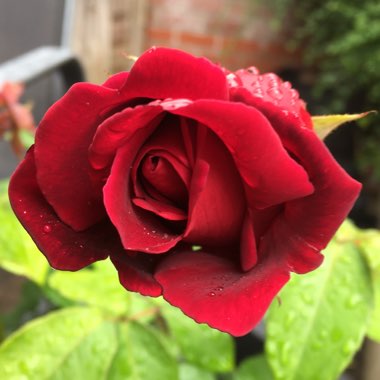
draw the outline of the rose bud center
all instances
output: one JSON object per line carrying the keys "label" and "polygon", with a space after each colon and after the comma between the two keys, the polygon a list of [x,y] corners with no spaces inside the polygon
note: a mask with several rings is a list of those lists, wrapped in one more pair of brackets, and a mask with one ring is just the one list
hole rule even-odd
{"label": "rose bud center", "polygon": [[184,182],[169,160],[164,157],[152,154],[147,154],[143,160],[140,167],[141,173],[140,172],[141,181],[146,192],[149,196],[157,200],[161,200],[164,199],[183,209],[187,209],[188,197],[188,191]]}

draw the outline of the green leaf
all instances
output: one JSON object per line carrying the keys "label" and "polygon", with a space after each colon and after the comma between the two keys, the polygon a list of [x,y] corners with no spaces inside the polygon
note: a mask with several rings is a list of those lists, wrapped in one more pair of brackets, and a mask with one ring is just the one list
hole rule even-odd
{"label": "green leaf", "polygon": [[132,322],[127,324],[118,324],[118,348],[108,372],[107,379],[114,380],[178,380],[178,368],[176,360],[169,354],[154,333],[147,328],[137,323]]}
{"label": "green leaf", "polygon": [[370,338],[379,342],[380,342],[380,271],[380,230],[366,230],[361,233],[358,244],[364,255],[367,260],[371,272],[371,276],[374,293],[374,308],[372,312],[367,333]]}
{"label": "green leaf", "polygon": [[9,204],[7,193],[7,183],[2,181],[0,188],[0,219],[1,223],[0,236],[0,267],[12,273],[24,276],[40,284],[44,282],[49,265],[43,255],[38,249],[30,237],[21,225],[15,216]]}
{"label": "green leaf", "polygon": [[316,380],[335,380],[342,371],[350,362],[354,354],[358,350],[365,334],[373,300],[372,288],[366,263],[352,240],[351,232],[352,226],[346,224],[339,232],[336,238],[325,251],[325,259],[323,265],[313,272],[300,276],[295,275],[289,283],[280,294],[281,304],[273,303],[268,314],[266,349],[268,360],[276,379],[297,380],[311,379]]}
{"label": "green leaf", "polygon": [[138,319],[141,322],[149,322],[157,314],[158,308],[150,297],[144,297],[137,293],[128,292],[120,283],[118,277],[117,272],[110,260],[98,261],[92,265],[77,272],[54,271],[48,278],[48,287],[54,291],[52,295],[54,299],[58,295],[58,304],[68,304],[73,303],[98,307],[110,314],[127,316]]}
{"label": "green leaf", "polygon": [[185,363],[180,365],[179,370],[179,380],[214,380],[215,376],[211,373],[204,370],[200,368]]}
{"label": "green leaf", "polygon": [[97,309],[76,307],[52,313],[29,323],[8,338],[0,348],[1,380],[56,380],[79,379],[104,380],[178,380],[178,370],[176,361],[165,349],[152,331],[134,322],[121,323],[105,319],[105,315]]}
{"label": "green leaf", "polygon": [[110,313],[117,315],[125,314],[130,306],[130,294],[120,285],[116,271],[111,262],[107,260],[95,263],[90,267],[77,272],[71,272],[55,271],[49,276],[48,283],[49,287],[56,291],[65,298],[80,304],[85,304],[102,308]]}
{"label": "green leaf", "polygon": [[94,309],[84,308],[69,308],[62,311],[54,312],[29,323],[8,338],[0,348],[0,365],[3,380],[16,380],[25,379],[29,380],[88,379],[103,379],[117,347],[116,332],[110,323],[104,321],[101,314]]}
{"label": "green leaf", "polygon": [[197,323],[185,315],[178,309],[167,304],[160,309],[168,325],[170,332],[179,346],[184,357],[192,364],[210,371],[221,372],[225,372],[232,371],[234,367],[234,344],[232,339],[229,335],[213,329],[206,325]]}
{"label": "green leaf", "polygon": [[312,118],[314,129],[320,139],[323,140],[334,130],[344,123],[357,120],[365,117],[369,114],[375,111],[370,111],[358,114],[349,114],[333,115],[313,116]]}
{"label": "green leaf", "polygon": [[234,380],[274,380],[273,376],[267,361],[264,355],[258,355],[244,360],[240,365],[235,375],[234,376]]}

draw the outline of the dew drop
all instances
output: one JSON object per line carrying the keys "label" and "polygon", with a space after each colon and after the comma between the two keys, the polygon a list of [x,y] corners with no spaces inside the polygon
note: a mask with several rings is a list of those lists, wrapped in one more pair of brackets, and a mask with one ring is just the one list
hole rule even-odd
{"label": "dew drop", "polygon": [[23,214],[26,215],[27,213],[26,209],[25,211],[24,209]]}
{"label": "dew drop", "polygon": [[302,298],[306,304],[311,304],[313,300],[310,294],[306,292],[305,292],[301,294]]}
{"label": "dew drop", "polygon": [[346,304],[347,307],[351,309],[355,307],[360,303],[362,299],[361,296],[357,295],[352,295],[348,300]]}
{"label": "dew drop", "polygon": [[274,356],[277,355],[277,346],[275,342],[273,341],[268,341],[266,345],[266,349],[270,356]]}
{"label": "dew drop", "polygon": [[235,74],[231,73],[226,76],[228,84],[229,84],[229,86],[233,88],[233,87],[237,87],[238,85],[237,76]]}
{"label": "dew drop", "polygon": [[355,350],[356,346],[355,342],[352,340],[350,340],[344,344],[343,349],[343,354],[347,355],[352,353]]}
{"label": "dew drop", "polygon": [[214,292],[209,292],[208,295],[209,296],[213,297],[214,296],[217,294]]}
{"label": "dew drop", "polygon": [[43,226],[43,230],[46,234],[47,233],[51,232],[52,228],[50,225],[45,225]]}
{"label": "dew drop", "polygon": [[253,67],[249,67],[247,70],[250,74],[257,75],[259,75],[259,71],[256,67],[252,66]]}
{"label": "dew drop", "polygon": [[288,329],[291,326],[295,319],[296,315],[297,314],[293,311],[290,311],[287,315],[285,321],[285,325]]}
{"label": "dew drop", "polygon": [[224,287],[222,286],[220,286],[216,288],[216,291],[220,291],[219,292],[224,290]]}

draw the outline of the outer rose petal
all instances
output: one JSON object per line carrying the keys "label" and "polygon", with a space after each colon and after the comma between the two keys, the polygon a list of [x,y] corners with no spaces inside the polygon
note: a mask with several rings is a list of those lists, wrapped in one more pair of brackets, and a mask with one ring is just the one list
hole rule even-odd
{"label": "outer rose petal", "polygon": [[244,273],[230,261],[216,256],[201,252],[190,252],[175,253],[161,263],[156,272],[155,277],[162,287],[164,298],[173,305],[178,307],[186,314],[200,323],[206,323],[213,327],[236,336],[242,336],[251,331],[263,316],[273,298],[289,279],[289,274],[287,270],[277,263],[275,255],[268,256],[250,271]]}
{"label": "outer rose petal", "polygon": [[116,89],[119,90],[125,83],[129,74],[128,72],[121,72],[110,76],[102,85],[103,87],[107,87],[112,89]]}
{"label": "outer rose petal", "polygon": [[127,93],[129,97],[141,97],[155,99],[175,98],[200,99],[228,99],[228,94],[226,78],[221,69],[216,65],[204,58],[197,58],[189,54],[179,50],[164,48],[154,48],[147,51],[136,61],[131,70],[125,86],[120,90]]}
{"label": "outer rose petal", "polygon": [[83,230],[95,224],[105,216],[102,198],[102,183],[95,186],[89,175],[90,167],[88,160],[88,149],[98,126],[110,109],[127,101],[118,91],[85,83],[77,83],[65,95],[48,110],[37,129],[36,136],[35,154],[37,170],[37,179],[43,194],[48,202],[54,209],[60,219],[76,230]]}
{"label": "outer rose petal", "polygon": [[[118,149],[128,143],[137,130],[145,130],[145,138],[147,139],[154,130],[161,120],[163,116],[162,111],[159,107],[146,105],[134,108],[127,108],[122,111],[111,116],[100,125],[98,127],[92,142],[88,149],[88,155],[91,167],[96,172],[90,171],[94,175],[98,170],[101,174],[105,169],[107,174]],[[141,147],[137,146],[134,150]],[[142,145],[145,140],[140,143]]]}
{"label": "outer rose petal", "polygon": [[159,297],[162,293],[162,289],[159,283],[154,279],[153,275],[154,269],[159,261],[161,260],[161,256],[146,254],[140,252],[133,256],[128,255],[126,252],[121,252],[117,254],[111,254],[110,257],[118,272],[120,282],[127,290],[137,292],[146,296]]}
{"label": "outer rose petal", "polygon": [[212,100],[198,100],[187,106],[170,110],[171,113],[194,119],[208,127],[222,140],[234,159],[236,165],[246,186],[248,202],[251,207],[264,208],[311,194],[314,190],[304,169],[288,155],[275,131],[263,114],[256,109],[243,104]]}
{"label": "outer rose petal", "polygon": [[[266,235],[260,251],[265,251],[270,246],[274,247],[280,256],[286,256],[289,268],[295,272],[304,273],[314,269],[322,262],[322,256],[318,252],[326,246],[351,209],[361,189],[361,185],[347,174],[334,159],[323,143],[312,130],[300,127],[299,119],[291,114],[286,114],[264,102],[260,108],[268,118],[287,149],[294,154],[309,174],[311,180],[315,188],[315,192],[310,196],[295,200],[286,204],[283,212],[277,219]],[[236,91],[234,96],[235,100],[244,102],[248,104],[256,102],[247,91]]]}
{"label": "outer rose petal", "polygon": [[[257,69],[253,67],[239,70],[232,74],[233,73],[228,74],[230,87],[242,87],[250,92],[251,95],[260,103],[265,102],[273,107],[287,111],[299,116],[301,118],[303,125],[311,129],[312,129],[312,121],[310,115],[306,110],[305,103],[300,99],[297,91],[291,87],[290,82],[283,82],[275,73],[267,73],[260,75]],[[231,76],[236,79],[231,81]]]}
{"label": "outer rose petal", "polygon": [[33,147],[31,148],[23,161],[12,176],[9,187],[9,196],[13,210],[25,228],[30,234],[41,251],[47,258],[52,267],[62,270],[78,270],[96,261],[106,259],[111,252],[122,248],[114,227],[107,223],[101,223],[82,232],[75,232],[70,227],[63,223],[45,199],[36,181],[36,173]]}

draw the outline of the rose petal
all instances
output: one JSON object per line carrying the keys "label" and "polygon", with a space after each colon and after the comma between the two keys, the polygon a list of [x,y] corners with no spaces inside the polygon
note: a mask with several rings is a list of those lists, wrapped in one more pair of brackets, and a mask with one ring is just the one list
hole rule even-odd
{"label": "rose petal", "polygon": [[20,221],[32,237],[38,247],[48,260],[52,267],[62,270],[78,270],[96,261],[106,259],[111,251],[122,249],[120,241],[112,225],[105,223],[100,223],[82,232],[76,232],[64,223],[60,219],[45,199],[36,181],[36,172],[33,147],[12,176],[9,187],[9,195],[12,207]]}
{"label": "rose petal", "polygon": [[[208,168],[207,178],[202,171],[194,170],[193,178],[199,190],[190,189],[190,197],[188,223],[185,233],[185,241],[202,245],[227,245],[238,240],[244,216],[246,205],[243,187],[237,170],[230,154],[218,137],[213,132],[202,126],[198,126],[198,140],[196,146],[197,152],[195,165],[196,169],[199,160],[200,164],[207,163]],[[199,183],[203,183],[200,188]]]}
{"label": "rose petal", "polygon": [[[105,169],[109,169],[116,154],[118,148],[128,143],[134,133],[139,130],[145,129],[144,135],[146,139],[150,136],[163,118],[162,109],[159,107],[146,105],[134,108],[127,108],[104,121],[98,128],[91,144],[89,148],[88,154],[92,169],[100,172]],[[145,142],[142,140],[141,145]]]}
{"label": "rose petal", "polygon": [[127,290],[139,293],[146,296],[157,297],[162,294],[162,289],[159,283],[154,279],[153,275],[154,269],[162,256],[144,254],[139,252],[135,254],[135,256],[128,255],[125,253],[111,254],[110,258],[118,272],[120,282]]}
{"label": "rose petal", "polygon": [[290,157],[284,148],[281,141],[271,125],[263,114],[254,108],[238,103],[230,103],[221,101],[199,100],[185,107],[172,110],[171,113],[194,119],[203,124],[216,133],[230,151],[246,187],[247,198],[250,206],[260,208],[268,207],[311,194],[314,190],[306,172],[297,162]]}
{"label": "rose petal", "polygon": [[241,233],[240,254],[241,266],[244,271],[248,271],[253,268],[256,264],[258,259],[256,241],[252,218],[249,211],[247,211],[243,225]]}
{"label": "rose petal", "polygon": [[131,168],[137,152],[151,131],[149,128],[141,128],[136,131],[118,151],[112,166],[111,172],[104,189],[104,201],[107,212],[112,222],[118,231],[124,247],[129,250],[153,253],[161,253],[166,252],[176,244],[182,236],[173,234],[170,230],[161,223],[159,218],[133,205],[130,192],[130,176]]}
{"label": "rose petal", "polygon": [[99,124],[104,118],[103,113],[127,100],[118,91],[86,83],[77,83],[66,94],[47,111],[36,132],[35,156],[37,169],[37,179],[43,194],[48,202],[54,209],[61,220],[76,230],[84,230],[101,220],[105,215],[102,199],[101,184],[95,185],[89,176],[90,166],[88,160],[88,148]]}
{"label": "rose petal", "polygon": [[227,85],[225,77],[221,69],[216,65],[204,58],[197,58],[189,54],[179,50],[166,48],[159,48],[153,47],[142,55],[135,63],[131,70],[123,90],[130,97],[141,97],[155,99],[176,98],[199,99],[228,99],[228,94]]}
{"label": "rose petal", "polygon": [[[259,249],[259,253],[271,246],[276,247],[280,255],[287,255],[288,267],[295,272],[302,273],[315,269],[322,262],[323,258],[319,253],[328,243],[351,209],[361,189],[361,185],[347,174],[334,159],[323,143],[312,130],[300,127],[299,119],[291,114],[286,114],[263,102],[261,110],[268,118],[280,137],[286,149],[292,153],[308,172],[315,189],[312,195],[287,203],[284,210],[268,232],[264,240],[268,240]],[[257,102],[246,92],[236,92],[235,99],[249,104]]]}
{"label": "rose petal", "polygon": [[[303,126],[312,129],[312,121],[310,116],[306,109],[305,103],[300,99],[297,91],[291,87],[290,82],[283,82],[275,73],[267,73],[260,75],[257,69],[253,67],[239,70],[232,74],[228,74],[236,77],[235,85],[230,86],[233,88],[242,87],[249,91],[251,95],[255,98],[258,103],[265,102],[275,108],[284,110],[300,117],[302,121]],[[231,100],[234,101],[233,90],[231,95]]]}
{"label": "rose petal", "polygon": [[107,87],[113,89],[117,89],[118,91],[121,87],[122,88],[126,81],[129,74],[128,72],[119,72],[119,73],[112,75],[102,84],[103,87]]}
{"label": "rose petal", "polygon": [[169,204],[162,202],[156,201],[153,199],[149,199],[149,201],[139,198],[133,198],[132,200],[135,205],[140,207],[148,211],[150,211],[163,218],[172,221],[181,221],[187,219],[187,213],[180,209]]}
{"label": "rose petal", "polygon": [[178,173],[172,165],[173,160],[169,160],[158,153],[152,152],[149,156],[145,157],[141,165],[141,175],[152,187],[166,198],[175,204],[187,206],[188,192],[185,184]]}
{"label": "rose petal", "polygon": [[200,323],[206,323],[213,327],[236,336],[242,336],[251,331],[263,316],[273,298],[289,279],[289,274],[277,264],[274,255],[267,257],[250,271],[244,273],[230,261],[206,253],[189,251],[174,254],[163,260],[156,271],[155,278],[162,286],[164,298],[173,305],[178,307],[186,314]]}

